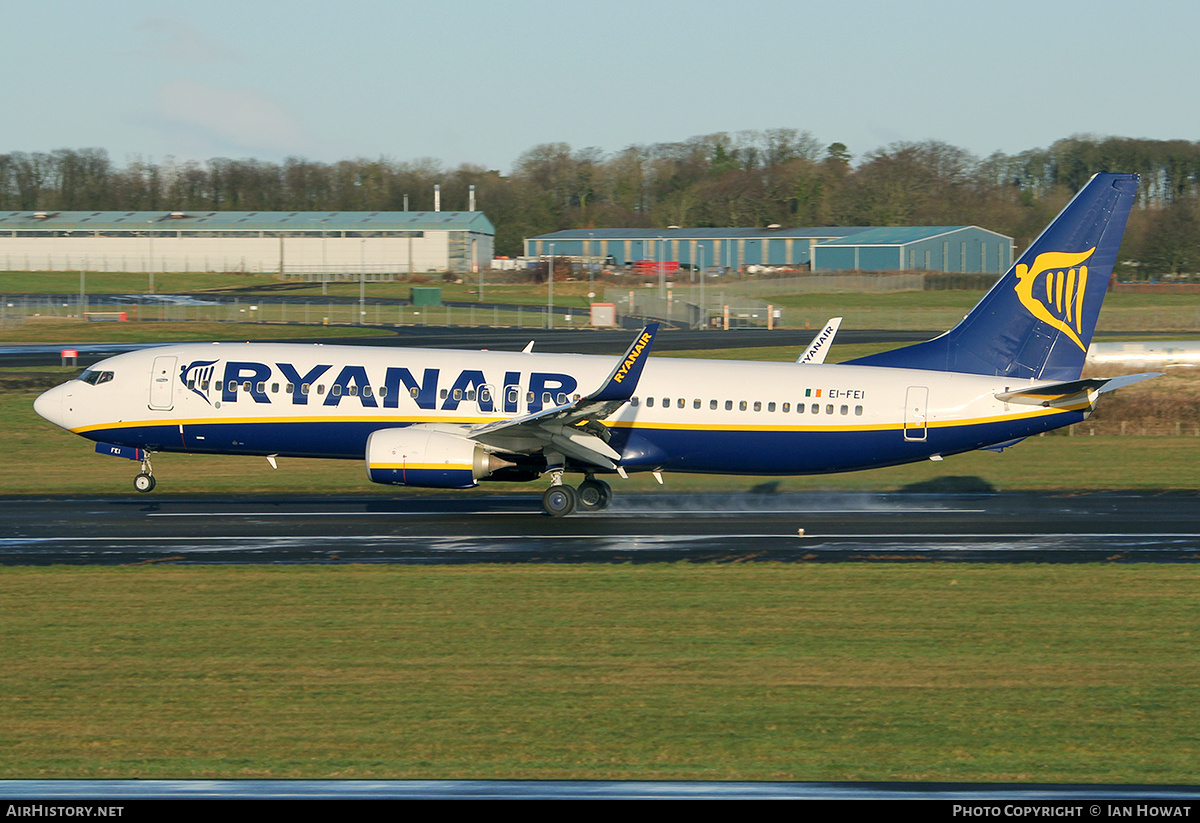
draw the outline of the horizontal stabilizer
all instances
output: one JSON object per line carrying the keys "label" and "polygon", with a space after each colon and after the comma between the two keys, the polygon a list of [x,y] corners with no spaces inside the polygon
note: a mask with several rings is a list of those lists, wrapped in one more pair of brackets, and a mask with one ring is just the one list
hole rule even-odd
{"label": "horizontal stabilizer", "polygon": [[1111,378],[1092,378],[1041,385],[1013,391],[1000,392],[995,395],[1000,401],[1046,407],[1068,405],[1082,400],[1092,393],[1106,393],[1162,374],[1160,373],[1144,373]]}

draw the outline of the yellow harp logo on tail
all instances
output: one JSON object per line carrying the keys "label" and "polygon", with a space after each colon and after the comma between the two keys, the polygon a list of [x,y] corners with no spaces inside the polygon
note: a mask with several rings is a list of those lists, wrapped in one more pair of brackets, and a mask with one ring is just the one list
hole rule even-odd
{"label": "yellow harp logo on tail", "polygon": [[1087,349],[1078,336],[1082,333],[1082,312],[1089,271],[1083,263],[1096,251],[1094,247],[1081,253],[1047,252],[1038,255],[1031,266],[1019,263],[1016,268],[1017,283],[1015,291],[1022,305],[1036,318],[1056,328],[1071,338],[1083,351]]}

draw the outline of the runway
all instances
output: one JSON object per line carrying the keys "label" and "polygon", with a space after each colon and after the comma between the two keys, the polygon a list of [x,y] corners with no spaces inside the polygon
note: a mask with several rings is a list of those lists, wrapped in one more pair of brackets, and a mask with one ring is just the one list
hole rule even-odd
{"label": "runway", "polygon": [[500,495],[206,499],[167,496],[40,499],[9,498],[0,508],[0,563],[9,565],[181,563],[393,563],[426,564],[496,563],[795,562],[1200,562],[1200,508],[1194,495],[1121,492],[1080,494],[1006,493],[971,495],[828,493],[813,494],[619,495],[606,512],[555,519],[542,515],[539,495]]}

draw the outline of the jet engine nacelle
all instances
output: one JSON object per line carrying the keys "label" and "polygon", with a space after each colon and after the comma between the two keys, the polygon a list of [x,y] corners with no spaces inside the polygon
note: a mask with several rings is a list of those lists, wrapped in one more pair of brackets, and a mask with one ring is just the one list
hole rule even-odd
{"label": "jet engine nacelle", "polygon": [[439,488],[468,488],[476,485],[478,480],[501,468],[513,465],[490,454],[478,443],[453,434],[416,426],[378,430],[369,435],[366,446],[366,467],[369,480],[376,483]]}

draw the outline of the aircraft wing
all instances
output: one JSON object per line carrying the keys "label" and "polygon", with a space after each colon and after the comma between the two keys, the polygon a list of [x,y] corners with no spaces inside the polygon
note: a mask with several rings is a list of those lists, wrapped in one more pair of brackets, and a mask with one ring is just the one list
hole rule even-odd
{"label": "aircraft wing", "polygon": [[660,324],[652,323],[643,329],[598,390],[571,403],[523,416],[472,427],[467,434],[469,438],[488,445],[515,452],[527,453],[549,448],[580,461],[613,470],[621,455],[607,444],[611,434],[602,421],[614,413],[632,397]]}

